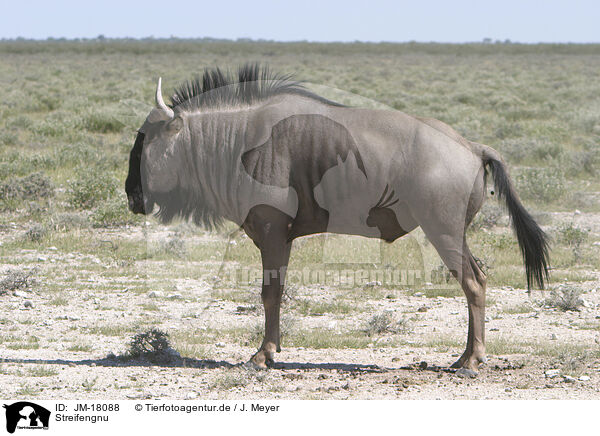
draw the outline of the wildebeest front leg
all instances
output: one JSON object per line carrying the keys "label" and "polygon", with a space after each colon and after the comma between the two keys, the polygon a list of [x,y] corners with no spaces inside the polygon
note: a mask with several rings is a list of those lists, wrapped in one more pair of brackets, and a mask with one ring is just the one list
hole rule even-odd
{"label": "wildebeest front leg", "polygon": [[280,351],[280,310],[282,294],[284,288],[286,272],[292,244],[289,235],[291,224],[291,218],[272,207],[261,205],[252,209],[243,227],[259,248],[261,253],[263,272],[262,297],[265,313],[265,335],[262,343],[257,353],[252,356],[250,362],[259,367],[265,368],[273,363],[275,352]]}
{"label": "wildebeest front leg", "polygon": [[291,243],[280,239],[277,235],[273,235],[261,248],[261,254],[263,266],[263,273],[262,298],[265,314],[265,333],[263,341],[258,351],[251,359],[254,364],[262,368],[272,365],[275,352],[280,351],[280,311],[281,301],[285,278],[291,247]]}

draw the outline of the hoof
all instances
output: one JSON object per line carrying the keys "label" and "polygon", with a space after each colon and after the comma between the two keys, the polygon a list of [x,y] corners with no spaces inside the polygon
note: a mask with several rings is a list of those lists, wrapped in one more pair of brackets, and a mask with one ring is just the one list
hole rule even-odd
{"label": "hoof", "polygon": [[462,368],[463,364],[465,359],[461,358],[460,359],[453,363],[450,367],[452,369],[457,369]]}
{"label": "hoof", "polygon": [[477,376],[477,372],[467,368],[461,367],[455,373],[456,376],[462,378],[476,378]]}
{"label": "hoof", "polygon": [[467,362],[469,366],[476,368],[487,363],[488,359],[484,354],[479,356],[474,356],[472,355],[469,357],[464,354],[459,359],[450,366],[451,369],[459,369],[464,367]]}
{"label": "hoof", "polygon": [[271,358],[269,353],[264,350],[260,350],[254,355],[250,359],[247,363],[248,364],[254,367],[254,369],[266,369],[273,366],[274,362],[272,356]]}
{"label": "hoof", "polygon": [[268,368],[266,364],[260,365],[256,363],[251,359],[250,360],[242,364],[241,363],[241,367],[247,370],[251,370],[255,371],[264,370],[268,369]]}

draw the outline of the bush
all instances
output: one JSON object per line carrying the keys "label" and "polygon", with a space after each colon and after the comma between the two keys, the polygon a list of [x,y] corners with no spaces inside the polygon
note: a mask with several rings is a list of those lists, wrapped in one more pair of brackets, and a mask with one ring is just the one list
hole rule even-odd
{"label": "bush", "polygon": [[165,241],[160,241],[157,251],[157,254],[167,255],[168,257],[183,258],[187,255],[187,250],[185,244],[185,242],[179,233],[174,233]]}
{"label": "bush", "polygon": [[47,233],[47,231],[45,227],[38,223],[37,223],[33,225],[25,232],[25,238],[33,242],[40,242]]}
{"label": "bush", "polygon": [[133,223],[138,219],[135,215],[129,211],[127,204],[127,200],[119,197],[120,198],[112,198],[105,202],[104,202],[97,207],[92,216],[92,220],[95,226],[104,227],[119,226]]}
{"label": "bush", "polygon": [[573,253],[573,262],[578,262],[581,258],[581,245],[587,240],[590,230],[588,229],[582,229],[576,226],[572,223],[564,224],[558,228],[558,241],[571,248]]}
{"label": "bush", "polygon": [[482,207],[478,213],[474,218],[471,225],[471,229],[477,230],[483,228],[489,229],[497,225],[499,221],[505,214],[505,213],[501,207],[494,203],[485,202]]}
{"label": "bush", "polygon": [[87,116],[84,120],[84,125],[87,130],[91,132],[98,133],[118,133],[123,129],[124,125],[121,121],[117,120],[112,114],[94,113]]}
{"label": "bush", "polygon": [[24,177],[11,179],[0,186],[0,197],[4,199],[16,199],[23,200],[45,198],[52,196],[54,193],[54,188],[50,179],[42,173],[37,172]]}
{"label": "bush", "polygon": [[32,275],[33,277],[34,270],[24,271],[26,270],[9,270],[4,278],[0,282],[0,293],[6,293],[6,291],[12,291],[24,288],[27,288],[31,286],[33,282]]}
{"label": "bush", "polygon": [[375,314],[367,323],[365,331],[369,337],[375,334],[390,333],[397,333],[407,329],[406,322],[407,324],[406,318],[399,321],[395,320],[391,311],[386,311],[379,314]]}
{"label": "bush", "polygon": [[510,162],[519,163],[524,161],[537,162],[546,162],[553,159],[560,159],[563,153],[563,148],[561,144],[554,143],[548,139],[540,138],[542,139],[504,140],[502,144],[499,148]]}
{"label": "bush", "polygon": [[564,168],[568,175],[577,175],[582,173],[586,173],[593,176],[599,174],[600,162],[600,150],[596,149],[588,149],[581,151],[573,151],[565,155],[561,162],[561,168]]}
{"label": "bush", "polygon": [[60,213],[52,217],[50,221],[52,227],[57,230],[63,231],[67,231],[72,229],[76,229],[85,228],[89,227],[89,222],[87,216],[83,213],[64,212],[66,213]]}
{"label": "bush", "polygon": [[582,229],[571,223],[561,225],[558,229],[559,241],[563,244],[573,248],[579,248],[583,242],[587,239],[590,231],[589,229]]}
{"label": "bush", "polygon": [[158,329],[154,328],[144,332],[136,334],[131,340],[127,353],[120,358],[125,359],[143,359],[155,363],[167,363],[177,359],[181,359],[181,356],[171,347],[168,334]]}
{"label": "bush", "polygon": [[548,307],[557,308],[563,311],[578,311],[583,305],[583,301],[581,298],[582,290],[572,287],[563,285],[556,289],[552,290],[549,298],[544,301],[544,306]]}
{"label": "bush", "polygon": [[566,193],[565,178],[561,171],[557,169],[535,168],[522,170],[516,175],[515,180],[518,193],[522,198],[547,203],[559,200]]}
{"label": "bush", "polygon": [[67,195],[69,204],[75,208],[84,209],[91,209],[101,202],[106,200],[113,196],[117,190],[117,180],[111,175],[99,170],[86,171],[80,170],[76,179],[69,182]]}

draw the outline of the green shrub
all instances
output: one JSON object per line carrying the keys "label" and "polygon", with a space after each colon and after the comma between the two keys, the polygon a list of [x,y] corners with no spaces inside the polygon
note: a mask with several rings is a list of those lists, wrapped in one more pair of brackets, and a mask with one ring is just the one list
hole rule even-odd
{"label": "green shrub", "polygon": [[518,193],[522,198],[547,203],[559,200],[566,193],[565,180],[564,175],[559,169],[547,168],[530,168],[519,171],[515,177],[516,184]]}
{"label": "green shrub", "polygon": [[586,173],[593,176],[600,173],[600,149],[587,149],[589,150],[577,151],[573,151],[567,154],[561,161],[561,167],[564,168],[565,172],[570,175],[577,175],[582,173]]}
{"label": "green shrub", "polygon": [[18,137],[16,133],[10,132],[5,131],[5,132],[0,133],[0,144],[5,145],[13,145],[17,144],[18,140]]}
{"label": "green shrub", "polygon": [[121,121],[117,120],[112,114],[94,113],[87,116],[84,120],[84,126],[88,131],[96,133],[118,133],[123,129],[124,125]]}
{"label": "green shrub", "polygon": [[25,235],[26,239],[27,239],[33,242],[40,242],[47,233],[47,229],[42,225],[38,223],[34,223],[26,232]]}
{"label": "green shrub", "polygon": [[130,341],[129,349],[126,354],[120,357],[122,360],[139,359],[147,360],[154,363],[166,363],[181,359],[179,353],[172,348],[170,342],[168,333],[162,331],[156,328],[153,328],[144,332],[136,334]]}
{"label": "green shrub", "polygon": [[544,138],[536,139],[510,140],[504,140],[498,148],[509,161],[515,163],[519,163],[528,161],[533,162],[547,162],[551,160],[555,160],[561,158],[563,153],[563,146],[548,139]]}
{"label": "green shrub", "polygon": [[76,179],[69,181],[67,195],[69,204],[75,208],[84,209],[91,209],[101,202],[106,200],[113,196],[117,190],[117,180],[109,173],[96,169],[91,170],[79,170]]}
{"label": "green shrub", "polygon": [[0,198],[4,200],[15,199],[23,200],[45,198],[51,197],[54,193],[54,188],[50,179],[45,174],[37,172],[24,177],[11,179],[0,186]]}
{"label": "green shrub", "polygon": [[118,196],[118,198],[112,198],[100,204],[95,210],[92,216],[92,220],[95,226],[102,227],[106,227],[119,226],[134,223],[137,219],[135,215],[130,212],[127,205],[127,200]]}
{"label": "green shrub", "polygon": [[59,213],[52,217],[50,221],[51,225],[55,230],[66,231],[73,229],[85,228],[89,227],[89,222],[87,216],[83,213],[67,212]]}
{"label": "green shrub", "polygon": [[9,270],[6,274],[0,281],[0,293],[4,293],[7,291],[12,291],[20,289],[27,288],[31,286],[33,282],[33,278],[34,270]]}
{"label": "green shrub", "polygon": [[559,238],[559,242],[560,242],[570,247],[579,247],[588,237],[590,230],[588,229],[582,229],[572,223],[570,223],[561,225],[558,229]]}
{"label": "green shrub", "polygon": [[59,165],[83,165],[88,164],[91,162],[96,162],[100,161],[100,154],[98,150],[89,144],[79,142],[68,144],[62,146],[55,151],[55,159]]}
{"label": "green shrub", "polygon": [[489,229],[497,225],[499,220],[506,214],[501,207],[497,204],[493,202],[485,202],[478,213],[474,218],[471,225],[471,229],[475,230],[483,228]]}
{"label": "green shrub", "polygon": [[543,304],[547,307],[556,308],[562,311],[578,311],[583,305],[583,301],[581,298],[582,290],[570,286],[562,285],[551,291],[550,297],[545,300]]}
{"label": "green shrub", "polygon": [[590,231],[589,229],[582,229],[571,223],[561,225],[558,229],[558,238],[559,242],[571,248],[573,255],[573,262],[578,262],[581,258],[582,255],[581,246],[587,239]]}
{"label": "green shrub", "polygon": [[373,315],[368,321],[364,332],[369,336],[386,333],[398,333],[408,330],[407,321],[405,318],[398,320],[395,319],[392,312],[388,311],[385,311],[381,313]]}

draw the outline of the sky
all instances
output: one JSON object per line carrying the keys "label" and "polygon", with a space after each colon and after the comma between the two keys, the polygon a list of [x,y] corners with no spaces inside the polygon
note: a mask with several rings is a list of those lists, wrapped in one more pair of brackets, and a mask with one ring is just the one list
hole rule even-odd
{"label": "sky", "polygon": [[250,0],[182,0],[144,1],[110,0],[96,1],[74,0],[19,0],[0,0],[2,13],[0,17],[0,38],[7,39],[21,37],[32,39],[60,38],[129,37],[140,38],[149,37],[162,38],[174,36],[182,38],[199,38],[206,37],[230,39],[244,38],[286,41],[335,41],[404,42],[408,41],[431,42],[477,42],[487,39],[528,43],[545,42],[600,42],[600,0],[478,0],[428,0],[396,1],[370,0],[358,1],[322,0],[272,1]]}

